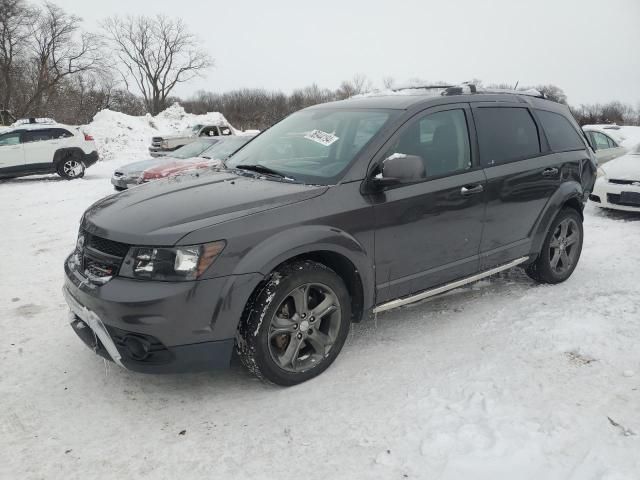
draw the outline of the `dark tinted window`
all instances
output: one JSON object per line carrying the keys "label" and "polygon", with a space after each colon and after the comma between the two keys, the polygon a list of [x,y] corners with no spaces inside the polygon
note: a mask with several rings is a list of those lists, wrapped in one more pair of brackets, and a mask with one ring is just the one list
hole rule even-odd
{"label": "dark tinted window", "polygon": [[59,128],[57,129],[52,129],[51,132],[52,138],[56,139],[63,138],[68,138],[73,136],[74,135],[70,132],[64,129]]}
{"label": "dark tinted window", "polygon": [[409,123],[390,149],[386,153],[385,158],[395,155],[414,155],[420,157],[424,162],[427,177],[443,175],[471,168],[469,138],[465,114],[463,110],[457,109],[430,114]]}
{"label": "dark tinted window", "polygon": [[585,148],[584,142],[579,134],[565,117],[559,114],[551,112],[538,110],[536,113],[545,132],[551,148],[554,151],[580,150]]}
{"label": "dark tinted window", "polygon": [[526,108],[496,107],[483,108],[475,109],[474,114],[476,121],[481,160],[483,166],[491,166],[503,164],[516,160],[534,156],[540,152],[540,143],[536,125],[530,113]]}
{"label": "dark tinted window", "polygon": [[34,130],[25,132],[23,138],[25,143],[33,142],[50,140],[54,138],[54,129],[43,129],[41,130]]}

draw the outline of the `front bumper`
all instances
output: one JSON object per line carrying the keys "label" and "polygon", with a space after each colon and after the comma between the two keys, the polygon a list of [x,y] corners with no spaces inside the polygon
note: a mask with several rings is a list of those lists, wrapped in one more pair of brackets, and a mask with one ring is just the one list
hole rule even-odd
{"label": "front bumper", "polygon": [[154,147],[152,146],[148,148],[149,152],[152,157],[162,157],[168,155],[173,150],[165,149],[164,149],[160,147]]}
{"label": "front bumper", "polygon": [[626,185],[611,183],[603,177],[599,177],[596,182],[592,193],[589,198],[594,205],[605,208],[634,212],[640,212],[640,204],[625,202],[622,194],[625,192],[634,193],[640,196],[640,186],[629,184]]}
{"label": "front bumper", "polygon": [[132,176],[128,175],[117,176],[114,174],[111,178],[111,183],[116,187],[122,189],[127,189],[134,186],[138,185],[140,182],[140,175],[136,175]]}
{"label": "front bumper", "polygon": [[245,303],[261,276],[252,274],[217,278],[192,282],[161,282],[141,281],[115,277],[104,285],[92,284],[65,261],[65,277],[64,294],[72,314],[71,324],[75,332],[94,352],[130,370],[146,373],[171,373],[194,372],[228,367],[234,347],[235,331]]}

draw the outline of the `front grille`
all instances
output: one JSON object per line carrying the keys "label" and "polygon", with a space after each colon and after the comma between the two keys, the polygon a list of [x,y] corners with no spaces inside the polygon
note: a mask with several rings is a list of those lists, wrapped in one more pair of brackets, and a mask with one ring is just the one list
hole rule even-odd
{"label": "front grille", "polygon": [[640,180],[633,180],[613,179],[609,179],[609,183],[615,184],[626,185],[640,184]]}
{"label": "front grille", "polygon": [[105,282],[118,273],[118,271],[129,249],[129,245],[99,237],[85,232],[84,244],[82,252],[82,269],[85,275],[91,280],[98,282]]}
{"label": "front grille", "polygon": [[85,239],[85,246],[89,246],[93,249],[110,255],[124,258],[129,250],[129,245],[93,235],[87,233]]}
{"label": "front grille", "polygon": [[157,147],[161,147],[163,139],[161,138],[163,137],[153,137],[152,140],[152,146]]}
{"label": "front grille", "polygon": [[620,194],[607,193],[607,199],[608,203],[622,206],[635,207],[640,207],[640,200],[636,201],[623,201]]}

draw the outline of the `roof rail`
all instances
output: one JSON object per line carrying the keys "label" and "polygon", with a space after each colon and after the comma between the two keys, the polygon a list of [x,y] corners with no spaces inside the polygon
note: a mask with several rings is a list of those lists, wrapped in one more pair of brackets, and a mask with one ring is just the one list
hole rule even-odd
{"label": "roof rail", "polygon": [[407,85],[405,86],[391,88],[392,91],[398,91],[418,89],[447,89],[456,87],[453,85]]}
{"label": "roof rail", "polygon": [[489,88],[479,87],[474,84],[468,83],[464,83],[459,85],[409,85],[400,87],[392,88],[394,92],[406,90],[433,90],[438,89],[442,90],[441,95],[446,96],[466,94],[509,94],[530,96],[540,98],[546,98],[544,94],[535,89],[521,90],[509,89]]}
{"label": "roof rail", "polygon": [[28,118],[24,118],[16,120],[13,125],[16,126],[28,124],[54,124],[58,123],[53,119],[44,117],[39,118],[33,117]]}

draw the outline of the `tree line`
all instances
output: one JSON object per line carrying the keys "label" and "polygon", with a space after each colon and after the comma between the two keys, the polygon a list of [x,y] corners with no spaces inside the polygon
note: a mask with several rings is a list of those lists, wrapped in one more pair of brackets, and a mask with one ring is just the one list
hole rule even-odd
{"label": "tree line", "polygon": [[[256,88],[244,88],[221,93],[201,90],[188,98],[178,98],[173,93],[175,87],[205,72],[214,62],[210,55],[200,47],[197,37],[189,32],[182,20],[161,16],[116,16],[104,19],[98,32],[83,31],[81,19],[50,2],[32,3],[27,0],[0,0],[0,123],[10,123],[12,118],[37,117],[51,117],[64,123],[87,124],[98,111],[106,108],[131,115],[156,114],[178,100],[190,113],[221,112],[235,127],[243,129],[264,129],[293,112],[314,104],[343,99],[374,90],[374,83],[362,73],[340,83],[337,89],[323,88],[315,84],[286,93]],[[640,109],[620,102],[573,106],[571,110],[580,124],[609,123],[640,125]],[[552,100],[567,104],[567,97],[560,87],[553,85],[534,86]],[[381,79],[381,88],[393,88],[396,83],[392,76]],[[487,85],[487,87],[514,88],[508,85]],[[430,84],[413,78],[412,84]],[[483,85],[476,78],[472,83]]]}

